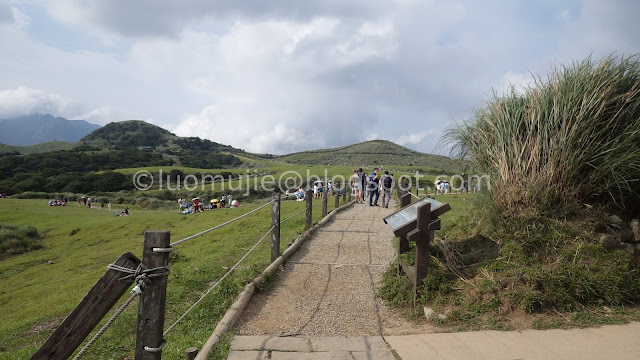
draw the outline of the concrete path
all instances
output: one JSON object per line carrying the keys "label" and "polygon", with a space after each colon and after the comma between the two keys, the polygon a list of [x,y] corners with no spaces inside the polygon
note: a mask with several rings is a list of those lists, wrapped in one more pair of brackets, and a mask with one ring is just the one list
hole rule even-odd
{"label": "concrete path", "polygon": [[271,290],[254,295],[237,324],[236,333],[240,335],[295,336],[307,337],[356,336],[382,335],[385,322],[393,318],[402,319],[387,308],[377,296],[377,286],[389,264],[393,262],[396,255],[392,245],[393,233],[381,218],[393,212],[393,208],[386,209],[381,207],[355,204],[350,208],[337,214],[333,220],[315,232],[285,264],[278,273],[276,281]]}
{"label": "concrete path", "polygon": [[393,205],[389,209],[357,205],[337,215],[334,221],[315,233],[284,266],[272,290],[255,294],[236,327],[236,335],[232,341],[229,360],[445,360],[551,359],[572,360],[606,359],[640,359],[640,323],[588,329],[536,331],[532,330],[506,332],[488,331],[453,333],[435,333],[434,329],[415,326],[387,308],[376,296],[376,287],[386,267],[396,257],[391,240],[393,236],[388,226],[381,219],[393,211]]}
{"label": "concrete path", "polygon": [[605,326],[599,328],[564,330],[549,330],[541,331],[531,330],[503,332],[497,331],[487,331],[397,336],[388,336],[384,338],[403,360],[498,360],[502,359],[507,360],[521,359],[526,360],[592,360],[608,359],[615,360],[640,360],[640,322],[625,325]]}
{"label": "concrete path", "polygon": [[396,360],[387,344],[381,336],[353,337],[285,337],[257,336],[236,336],[232,341],[230,354],[227,360],[265,360],[269,359],[276,360]]}

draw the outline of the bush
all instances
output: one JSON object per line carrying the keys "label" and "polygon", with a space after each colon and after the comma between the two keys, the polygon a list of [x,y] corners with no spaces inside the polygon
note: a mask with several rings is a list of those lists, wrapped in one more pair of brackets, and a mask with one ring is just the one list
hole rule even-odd
{"label": "bush", "polygon": [[449,132],[445,139],[453,144],[454,153],[473,162],[475,167],[491,175],[494,200],[499,206],[519,212],[528,207],[539,213],[561,213],[587,201],[593,203],[611,202],[621,207],[638,202],[640,191],[640,113],[640,63],[637,56],[619,58],[611,56],[595,62],[590,59],[554,69],[547,80],[535,79],[535,85],[525,89],[522,95],[513,89],[502,97],[495,95],[486,107],[477,112],[474,121],[464,123]]}
{"label": "bush", "polygon": [[52,199],[55,195],[55,194],[43,192],[39,192],[27,191],[16,195],[13,197],[20,199]]}
{"label": "bush", "polygon": [[40,241],[40,237],[36,228],[30,225],[19,227],[18,225],[7,223],[0,223],[0,258],[42,248]]}

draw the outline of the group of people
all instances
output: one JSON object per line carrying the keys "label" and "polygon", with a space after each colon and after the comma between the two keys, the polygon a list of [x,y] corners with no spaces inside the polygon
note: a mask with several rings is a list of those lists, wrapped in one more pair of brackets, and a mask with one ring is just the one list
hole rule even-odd
{"label": "group of people", "polygon": [[194,198],[189,202],[181,197],[178,199],[179,209],[179,214],[189,214],[197,212],[202,212],[208,210],[220,208],[224,208],[227,204],[231,207],[240,207],[241,205],[236,199],[232,199],[231,195],[223,196],[219,199],[213,199],[208,202],[204,201],[198,197]]}
{"label": "group of people", "polygon": [[[296,201],[304,201],[305,199],[305,190],[302,188],[304,187],[299,187],[299,189],[293,193],[293,196],[295,196]],[[289,198],[292,194],[290,193],[289,189],[286,189],[285,194],[285,201],[289,200]]]}
{"label": "group of people", "polygon": [[[104,200],[99,201],[98,198],[84,197],[82,197],[77,199],[78,206],[79,205],[84,205],[89,207],[90,208],[97,208],[97,205],[100,201],[100,207],[103,208],[105,207],[105,203]],[[108,210],[110,211],[112,206],[111,201],[108,201],[107,204]],[[66,197],[64,197],[64,201],[66,204]]]}
{"label": "group of people", "polygon": [[330,179],[327,183],[326,190],[324,187],[324,183],[319,180],[314,183],[313,192],[315,200],[316,199],[322,198],[324,190],[325,191],[327,192],[327,196],[331,196],[333,193],[333,185],[331,180]]}
{"label": "group of people", "polygon": [[49,201],[48,202],[48,206],[66,206],[68,200],[66,196],[65,196],[61,199],[55,198]]}
{"label": "group of people", "polygon": [[[85,197],[77,198],[77,204],[80,206],[86,206],[89,208],[97,208],[97,204],[100,203],[100,208],[105,209],[111,212],[112,208],[112,204],[110,200],[106,202],[106,204],[104,200],[99,201],[98,198]],[[56,198],[49,200],[47,204],[49,206],[67,206],[68,202],[68,198],[65,196],[60,199]],[[132,214],[126,206],[122,211],[118,210],[112,215],[116,216],[128,216]]]}
{"label": "group of people", "polygon": [[393,176],[388,170],[384,170],[384,175],[380,176],[379,173],[380,169],[375,167],[371,175],[364,173],[362,168],[357,170],[353,169],[353,174],[351,178],[351,185],[356,203],[364,204],[364,202],[368,196],[369,206],[379,206],[378,201],[381,194],[382,194],[382,206],[388,209],[388,205],[391,198],[391,193],[395,184]]}

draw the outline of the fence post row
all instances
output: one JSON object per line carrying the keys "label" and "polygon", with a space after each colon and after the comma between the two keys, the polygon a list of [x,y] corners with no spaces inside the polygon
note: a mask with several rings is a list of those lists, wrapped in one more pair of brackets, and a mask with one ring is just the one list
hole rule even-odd
{"label": "fence post row", "polygon": [[312,198],[313,194],[312,190],[307,190],[305,195],[306,205],[306,228],[310,228],[312,225]]}
{"label": "fence post row", "polygon": [[280,256],[280,205],[280,192],[275,192],[272,197],[271,222],[272,227],[271,236],[271,264]]}
{"label": "fence post row", "polygon": [[[135,360],[161,360],[161,351],[164,344],[163,334],[168,270],[160,273],[156,276],[151,277],[145,283],[140,299],[138,312]],[[144,235],[143,257],[142,262],[144,269],[168,269],[169,261],[170,231],[146,231]]]}

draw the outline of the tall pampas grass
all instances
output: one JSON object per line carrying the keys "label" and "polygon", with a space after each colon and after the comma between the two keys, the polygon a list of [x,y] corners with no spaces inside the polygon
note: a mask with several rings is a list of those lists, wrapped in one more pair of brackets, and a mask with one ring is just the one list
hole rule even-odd
{"label": "tall pampas grass", "polygon": [[495,204],[510,210],[529,209],[544,213],[562,211],[583,203],[612,203],[624,208],[630,200],[637,200],[640,194],[640,67],[637,55],[628,57],[612,55],[596,61],[591,58],[565,66],[557,65],[546,78],[535,77],[533,84],[519,92],[512,88],[506,95],[495,94],[485,107],[477,111],[475,117],[450,130],[444,137],[458,157],[471,161],[476,169],[491,175],[491,197]]}

